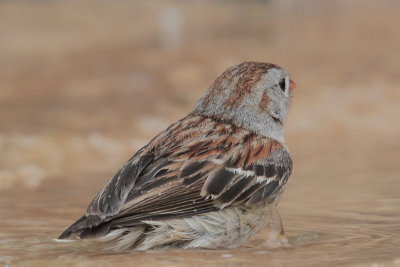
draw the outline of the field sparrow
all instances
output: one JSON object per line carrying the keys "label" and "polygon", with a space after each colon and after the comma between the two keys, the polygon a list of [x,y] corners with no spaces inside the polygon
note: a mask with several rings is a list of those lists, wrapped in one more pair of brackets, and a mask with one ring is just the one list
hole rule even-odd
{"label": "field sparrow", "polygon": [[206,93],[200,99],[192,112],[156,136],[128,160],[92,201],[84,215],[60,235],[60,239],[68,238],[72,234],[80,238],[94,238],[102,242],[109,248],[118,250],[129,249],[196,248],[234,248],[240,246],[264,227],[274,217],[279,217],[276,207],[283,192],[292,170],[292,161],[284,137],[284,125],[288,110],[290,95],[295,86],[288,73],[277,65],[253,62],[245,62],[228,69],[213,82]]}

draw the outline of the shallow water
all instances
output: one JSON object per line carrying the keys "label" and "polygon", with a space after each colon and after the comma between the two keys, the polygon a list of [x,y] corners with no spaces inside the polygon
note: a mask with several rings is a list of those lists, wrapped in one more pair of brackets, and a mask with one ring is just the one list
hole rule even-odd
{"label": "shallow water", "polygon": [[[144,266],[193,266],[260,266],[268,262],[268,265],[281,266],[305,265],[309,266],[362,265],[374,263],[392,265],[400,265],[399,249],[400,245],[400,213],[399,209],[400,199],[387,197],[378,199],[372,195],[364,199],[348,197],[342,200],[329,201],[311,197],[308,209],[302,206],[290,204],[290,199],[283,200],[281,211],[290,246],[272,249],[260,247],[254,247],[223,251],[165,251],[147,252],[105,253],[80,243],[58,243],[53,240],[82,210],[77,200],[67,205],[65,201],[70,202],[66,194],[58,194],[57,188],[49,187],[39,193],[40,197],[36,194],[13,196],[1,196],[2,207],[1,220],[2,221],[0,250],[2,254],[1,261],[10,265],[27,266],[68,266],[72,264],[78,266],[112,266],[116,264],[140,264]],[[85,194],[84,190],[78,189],[79,193]],[[327,204],[335,205],[328,208]],[[69,190],[76,190],[72,186]],[[305,201],[296,201],[300,204]]]}
{"label": "shallow water", "polygon": [[[60,243],[53,240],[67,226],[83,212],[94,192],[102,186],[95,177],[87,177],[84,186],[76,181],[71,182],[56,180],[45,184],[39,189],[32,192],[4,192],[0,198],[1,208],[1,241],[0,245],[1,261],[10,265],[31,266],[73,265],[80,266],[109,266],[117,264],[139,263],[144,266],[204,266],[263,266],[267,263],[273,266],[291,266],[295,265],[320,266],[333,266],[337,265],[354,266],[400,266],[400,230],[400,200],[397,183],[398,174],[396,169],[390,170],[389,166],[397,162],[399,155],[394,153],[391,161],[380,156],[381,151],[388,151],[384,143],[379,144],[380,150],[375,144],[365,147],[360,155],[354,155],[345,149],[341,142],[337,142],[337,147],[330,150],[330,155],[323,154],[309,158],[296,150],[301,149],[301,145],[294,145],[293,150],[296,168],[286,193],[280,204],[280,210],[290,246],[271,249],[260,246],[258,241],[263,239],[262,234],[251,244],[241,249],[221,251],[194,250],[190,251],[160,251],[146,252],[104,253],[81,242]],[[362,166],[362,163],[348,164],[353,156],[376,156],[374,168]],[[327,151],[328,147],[315,148],[315,154]],[[334,162],[335,168],[323,164]],[[320,176],[330,176],[329,181]],[[354,140],[353,145],[361,146]]]}
{"label": "shallow water", "polygon": [[[396,53],[400,44],[400,1],[343,0],[245,1],[149,1],[140,3],[125,1],[103,1],[96,4],[84,1],[0,1],[0,59],[6,64],[0,64],[0,266],[309,266],[400,266],[400,123],[400,53]],[[240,249],[220,251],[199,250],[105,253],[83,242],[63,243],[53,241],[63,230],[84,213],[88,203],[114,173],[134,152],[171,123],[186,114],[215,77],[228,66],[246,60],[274,62],[288,69],[297,84],[286,127],[287,142],[293,156],[294,170],[279,207],[289,246],[274,248],[261,247],[263,232],[253,242]],[[173,28],[163,27],[173,14]]]}

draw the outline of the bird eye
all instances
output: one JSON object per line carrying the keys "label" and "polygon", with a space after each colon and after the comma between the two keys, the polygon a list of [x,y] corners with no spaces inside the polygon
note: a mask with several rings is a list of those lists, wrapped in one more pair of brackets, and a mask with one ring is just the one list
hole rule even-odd
{"label": "bird eye", "polygon": [[286,83],[284,78],[280,80],[278,86],[279,84],[279,86],[283,93],[284,91],[285,93],[286,87]]}

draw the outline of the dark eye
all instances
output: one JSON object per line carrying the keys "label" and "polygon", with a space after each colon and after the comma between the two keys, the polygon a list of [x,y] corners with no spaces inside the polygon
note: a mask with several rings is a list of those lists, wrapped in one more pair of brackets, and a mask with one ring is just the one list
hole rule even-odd
{"label": "dark eye", "polygon": [[285,93],[286,87],[286,83],[284,78],[280,80],[278,86],[279,84],[279,86],[283,93],[284,91]]}

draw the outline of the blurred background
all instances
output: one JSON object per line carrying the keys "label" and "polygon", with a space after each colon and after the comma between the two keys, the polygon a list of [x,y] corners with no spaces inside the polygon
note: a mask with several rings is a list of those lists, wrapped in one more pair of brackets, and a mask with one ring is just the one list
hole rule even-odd
{"label": "blurred background", "polygon": [[[77,264],[71,250],[49,251],[51,240],[84,212],[89,202],[105,183],[134,152],[171,123],[187,114],[214,79],[229,66],[245,61],[259,61],[276,63],[287,70],[297,85],[292,102],[286,127],[286,138],[294,159],[294,173],[279,208],[291,247],[272,250],[231,251],[224,254],[188,252],[178,259],[172,252],[157,256],[136,255],[136,260],[149,265],[171,261],[174,267],[192,261],[222,265],[228,262],[233,266],[270,262],[278,266],[291,266],[295,263],[320,266],[334,264],[357,265],[373,264],[400,265],[400,194],[400,141],[400,30],[400,2],[393,0],[318,1],[314,0],[226,1],[57,1],[43,0],[39,1],[0,1],[0,240],[0,262],[32,265]],[[114,264],[116,259],[80,252],[80,263],[100,265]],[[122,264],[132,257],[118,257]]]}

